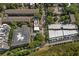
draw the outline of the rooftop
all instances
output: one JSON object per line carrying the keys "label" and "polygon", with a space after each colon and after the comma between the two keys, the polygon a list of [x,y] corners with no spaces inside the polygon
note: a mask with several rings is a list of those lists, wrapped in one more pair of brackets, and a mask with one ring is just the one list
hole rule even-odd
{"label": "rooftop", "polygon": [[66,25],[62,25],[63,29],[77,29],[77,26],[74,24],[64,24]]}
{"label": "rooftop", "polygon": [[38,19],[35,19],[34,22],[34,31],[39,31],[39,23]]}
{"label": "rooftop", "polygon": [[76,30],[63,30],[65,36],[66,35],[73,35],[78,33],[78,31]]}
{"label": "rooftop", "polygon": [[61,29],[61,24],[50,24],[52,25],[48,25],[48,29]]}
{"label": "rooftop", "polygon": [[8,37],[7,39],[8,35],[7,34],[10,30],[10,29],[9,25],[5,24],[4,24],[0,26],[0,50],[9,49],[8,42],[7,44],[8,41]]}
{"label": "rooftop", "polygon": [[34,27],[38,27],[39,25],[39,24],[38,20],[34,20]]}
{"label": "rooftop", "polygon": [[77,29],[77,26],[74,24],[50,24],[52,25],[48,25],[48,29],[62,29],[60,28],[67,29]]}
{"label": "rooftop", "polygon": [[[75,24],[65,24],[67,25],[63,24],[58,24],[54,25],[56,24],[52,24],[48,26],[49,30],[49,38],[59,37],[64,36],[77,34],[78,32]],[[61,28],[62,26],[63,28],[64,29]]]}
{"label": "rooftop", "polygon": [[40,9],[8,9],[4,11],[6,12],[4,13],[9,14],[33,14],[37,12],[38,14],[39,10]]}
{"label": "rooftop", "polygon": [[49,30],[49,38],[56,37],[64,36],[63,35],[62,30]]}
{"label": "rooftop", "polygon": [[60,37],[64,36],[77,34],[79,32],[76,30],[49,30],[49,38]]}
{"label": "rooftop", "polygon": [[10,22],[15,21],[20,22],[23,21],[21,22],[26,21],[30,21],[28,20],[32,19],[32,17],[22,16],[12,16],[14,17],[9,16],[9,17],[6,18],[6,17],[1,21],[4,22]]}
{"label": "rooftop", "polygon": [[39,27],[34,27],[34,31],[39,31]]}
{"label": "rooftop", "polygon": [[76,21],[74,14],[69,14],[70,16],[71,23],[75,23]]}
{"label": "rooftop", "polygon": [[13,46],[15,46],[24,44],[28,44],[30,41],[30,28],[25,25],[24,25],[20,28],[19,26],[18,28],[14,30],[13,35],[12,47]]}

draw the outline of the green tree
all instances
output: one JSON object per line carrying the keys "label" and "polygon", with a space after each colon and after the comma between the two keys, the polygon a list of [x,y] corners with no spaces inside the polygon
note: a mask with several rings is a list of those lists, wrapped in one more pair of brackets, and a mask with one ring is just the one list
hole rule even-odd
{"label": "green tree", "polygon": [[71,13],[74,13],[78,11],[78,9],[77,4],[71,4],[71,6],[69,8]]}
{"label": "green tree", "polygon": [[43,43],[45,39],[43,35],[39,33],[35,36],[34,41],[31,42],[28,46],[28,48],[34,48],[39,46]]}
{"label": "green tree", "polygon": [[48,7],[48,15],[52,16],[53,14],[54,9],[52,7]]}
{"label": "green tree", "polygon": [[49,24],[54,23],[54,18],[52,16],[48,16],[47,19],[47,23]]}
{"label": "green tree", "polygon": [[33,48],[37,47],[41,45],[41,42],[39,41],[35,41],[31,42],[28,46],[28,48]]}
{"label": "green tree", "polygon": [[18,22],[15,21],[11,22],[11,28],[15,29],[16,27],[17,29],[17,23]]}
{"label": "green tree", "polygon": [[14,21],[10,23],[10,27],[11,27],[9,34],[9,40],[8,41],[10,46],[11,44],[12,38],[14,29],[18,28],[17,27],[17,23]]}
{"label": "green tree", "polygon": [[41,41],[41,42],[45,40],[43,39],[45,39],[43,35],[39,33],[37,33],[34,39],[36,40],[34,41]]}
{"label": "green tree", "polygon": [[62,22],[67,23],[69,18],[69,16],[68,15],[64,15],[62,16],[61,17],[61,21],[64,21]]}
{"label": "green tree", "polygon": [[10,4],[5,4],[7,9],[15,9],[19,6],[16,4],[10,3],[12,4],[8,3]]}
{"label": "green tree", "polygon": [[42,11],[43,5],[41,3],[38,8],[39,8],[39,12],[42,16]]}
{"label": "green tree", "polygon": [[76,23],[79,27],[79,13],[77,11],[75,14],[76,22]]}
{"label": "green tree", "polygon": [[68,6],[68,3],[64,3],[63,6],[66,7]]}
{"label": "green tree", "polygon": [[3,4],[0,4],[0,12],[4,11]]}

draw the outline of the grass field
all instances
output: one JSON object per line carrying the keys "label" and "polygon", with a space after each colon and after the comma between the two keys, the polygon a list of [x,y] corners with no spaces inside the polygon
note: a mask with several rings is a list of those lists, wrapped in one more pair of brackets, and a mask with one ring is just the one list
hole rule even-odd
{"label": "grass field", "polygon": [[77,42],[71,42],[63,44],[57,45],[50,47],[45,47],[41,48],[37,51],[30,54],[28,55],[33,56],[78,56],[79,54],[79,41],[75,41]]}

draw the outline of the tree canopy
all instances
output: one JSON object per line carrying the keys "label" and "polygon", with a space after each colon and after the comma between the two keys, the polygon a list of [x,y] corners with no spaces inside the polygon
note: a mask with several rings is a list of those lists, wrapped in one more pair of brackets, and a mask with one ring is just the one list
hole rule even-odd
{"label": "tree canopy", "polygon": [[28,46],[30,48],[32,48],[39,47],[45,39],[43,35],[41,33],[37,33],[34,39],[35,40],[31,42]]}
{"label": "tree canopy", "polygon": [[54,23],[54,18],[51,16],[47,16],[47,23],[49,24]]}
{"label": "tree canopy", "polygon": [[70,13],[74,13],[78,11],[78,5],[76,4],[72,4],[68,7],[66,7],[66,10],[72,12]]}

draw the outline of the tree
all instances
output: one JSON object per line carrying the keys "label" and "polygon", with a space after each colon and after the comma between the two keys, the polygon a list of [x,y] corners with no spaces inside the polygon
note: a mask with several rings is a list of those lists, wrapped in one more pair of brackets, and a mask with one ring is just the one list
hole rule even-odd
{"label": "tree", "polygon": [[14,29],[18,28],[17,27],[17,23],[14,21],[10,23],[10,27],[11,27],[9,34],[9,41],[8,39],[9,45],[11,45],[12,37]]}
{"label": "tree", "polygon": [[53,14],[54,9],[51,7],[49,7],[48,10],[48,15],[52,16]]}
{"label": "tree", "polygon": [[39,12],[42,16],[42,11],[43,5],[41,3],[39,6]]}
{"label": "tree", "polygon": [[41,42],[45,40],[43,39],[45,39],[43,35],[39,33],[37,33],[34,39],[36,41],[41,41]]}
{"label": "tree", "polygon": [[49,24],[54,23],[54,18],[52,16],[48,16],[47,19],[47,23]]}
{"label": "tree", "polygon": [[12,4],[8,3],[10,4],[5,4],[7,9],[15,9],[19,6],[16,4],[14,4],[10,3]]}
{"label": "tree", "polygon": [[28,46],[28,48],[33,48],[37,47],[41,45],[41,42],[39,41],[35,41],[31,42]]}
{"label": "tree", "polygon": [[31,42],[28,46],[28,48],[34,48],[39,46],[43,43],[45,39],[43,35],[39,33],[35,36],[34,41]]}
{"label": "tree", "polygon": [[67,23],[69,18],[69,16],[68,15],[65,15],[61,16],[61,21],[65,23]]}
{"label": "tree", "polygon": [[4,11],[3,4],[0,4],[0,12]]}
{"label": "tree", "polygon": [[78,8],[77,4],[71,4],[68,8],[66,4],[64,4],[64,12],[65,14],[67,10],[68,14],[69,12],[73,13],[78,12]]}
{"label": "tree", "polygon": [[[59,44],[61,45],[56,45],[52,47],[48,48],[50,49],[45,50],[37,51],[31,54],[32,55],[38,56],[36,55],[43,56],[49,55],[52,56],[78,56],[79,54],[79,42],[77,41],[78,42],[71,43],[61,44],[63,45]],[[60,52],[61,52],[61,53],[60,54]]]}
{"label": "tree", "polygon": [[11,28],[15,29],[16,27],[17,29],[17,23],[18,22],[15,21],[11,22]]}
{"label": "tree", "polygon": [[76,22],[76,23],[79,27],[79,13],[77,11],[75,14]]}
{"label": "tree", "polygon": [[63,6],[66,7],[68,6],[68,3],[64,3]]}
{"label": "tree", "polygon": [[42,14],[42,10],[40,8],[36,10],[34,14],[35,17],[39,17],[38,18],[40,21]]}
{"label": "tree", "polygon": [[71,13],[74,13],[78,11],[78,9],[77,4],[71,4],[69,8]]}

